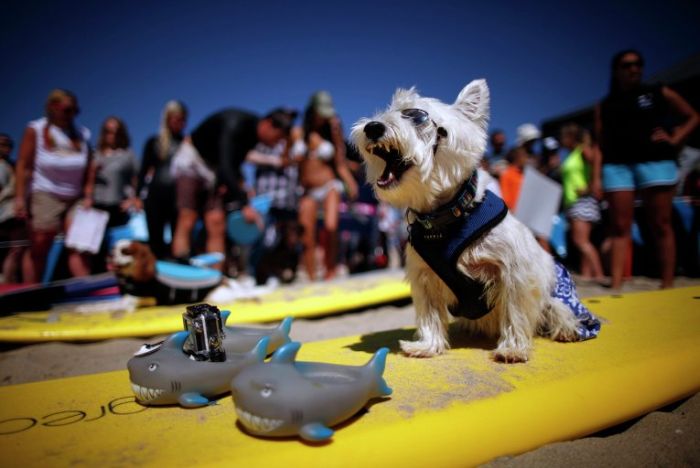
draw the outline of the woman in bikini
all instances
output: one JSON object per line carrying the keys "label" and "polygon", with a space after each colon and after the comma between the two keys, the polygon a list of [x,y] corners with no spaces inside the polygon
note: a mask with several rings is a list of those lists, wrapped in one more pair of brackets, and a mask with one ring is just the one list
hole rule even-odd
{"label": "woman in bikini", "polygon": [[[339,208],[342,194],[346,193],[349,198],[353,199],[357,196],[358,188],[346,162],[345,155],[346,149],[340,121],[336,114],[330,95],[322,90],[313,95],[305,112],[303,131],[303,149],[299,150],[302,145],[298,141],[294,152],[304,154],[299,163],[299,175],[304,194],[300,200],[299,213],[299,221],[303,228],[303,264],[310,281],[316,278],[315,258],[318,214],[319,208],[323,207],[323,223],[324,231],[321,240],[323,246],[325,270],[324,278],[329,279],[335,276],[338,251],[338,238]],[[302,137],[297,133],[297,138]]]}

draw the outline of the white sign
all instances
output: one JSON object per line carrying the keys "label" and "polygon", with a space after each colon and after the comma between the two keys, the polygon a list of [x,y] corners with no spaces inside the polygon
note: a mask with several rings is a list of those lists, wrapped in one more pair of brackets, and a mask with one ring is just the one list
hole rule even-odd
{"label": "white sign", "polygon": [[65,245],[70,248],[80,251],[86,251],[92,253],[98,253],[104,235],[106,226],[110,215],[105,211],[78,206],[73,217],[70,227],[66,236]]}
{"label": "white sign", "polygon": [[533,231],[537,236],[549,239],[552,230],[554,217],[558,212],[562,195],[562,186],[542,174],[534,168],[527,166],[524,171],[524,177],[514,216]]}

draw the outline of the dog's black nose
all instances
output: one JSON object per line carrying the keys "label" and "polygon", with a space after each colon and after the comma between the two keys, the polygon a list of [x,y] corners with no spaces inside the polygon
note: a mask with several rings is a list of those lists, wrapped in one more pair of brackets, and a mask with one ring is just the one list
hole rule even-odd
{"label": "dog's black nose", "polygon": [[385,132],[386,128],[381,122],[373,121],[365,125],[364,132],[369,139],[373,140],[377,140],[383,136]]}

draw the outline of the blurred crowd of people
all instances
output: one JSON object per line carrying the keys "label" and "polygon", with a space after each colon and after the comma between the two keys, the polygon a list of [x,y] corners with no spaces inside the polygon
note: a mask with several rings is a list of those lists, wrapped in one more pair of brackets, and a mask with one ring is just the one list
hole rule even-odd
{"label": "blurred crowd of people", "polygon": [[[299,112],[281,106],[261,116],[233,107],[213,113],[187,133],[188,112],[184,103],[173,100],[165,104],[157,133],[146,141],[140,162],[132,148],[126,123],[116,115],[105,118],[93,148],[90,144],[91,132],[76,121],[80,110],[77,96],[67,90],[55,89],[47,97],[44,116],[29,123],[19,146],[15,165],[10,157],[15,144],[9,135],[0,134],[1,233],[5,261],[2,274],[5,282],[37,283],[45,277],[47,258],[57,235],[67,233],[77,210],[94,209],[108,213],[108,220],[102,250],[97,254],[65,248],[66,275],[82,276],[106,270],[109,229],[127,225],[137,213],[145,215],[149,245],[156,258],[185,263],[199,252],[220,252],[225,260],[213,266],[231,275],[252,274],[261,284],[273,275],[285,283],[295,279],[299,268],[309,280],[335,277],[339,264],[352,272],[387,266],[387,253],[380,244],[380,231],[387,225],[368,186],[363,186],[362,166],[358,155],[345,141],[342,126],[329,92],[314,92],[299,124],[295,124]],[[230,217],[232,213],[258,233],[252,237],[240,235]]]}
{"label": "blurred crowd of people", "polygon": [[[127,224],[135,213],[145,213],[149,245],[156,257],[183,263],[199,252],[220,252],[226,260],[216,266],[231,275],[251,274],[261,283],[273,276],[290,283],[300,273],[310,280],[335,277],[341,266],[351,272],[386,267],[391,252],[398,256],[402,239],[401,214],[377,202],[363,178],[362,165],[356,152],[345,140],[343,129],[329,92],[314,92],[300,119],[296,110],[280,107],[260,116],[233,107],[210,115],[188,133],[186,104],[175,100],[165,104],[157,133],[147,140],[140,159],[134,153],[126,123],[116,115],[105,118],[92,148],[90,131],[75,120],[80,111],[77,96],[59,88],[48,95],[43,116],[29,123],[21,140],[15,164],[10,161],[15,142],[8,134],[0,134],[0,241],[4,255],[3,274],[4,282],[36,283],[44,276],[47,256],[57,235],[67,231],[78,207],[103,210],[109,215],[107,229]],[[544,137],[534,124],[522,124],[517,130],[515,145],[509,149],[504,131],[493,130],[482,169],[492,177],[491,187],[499,192],[512,212],[516,209],[526,167],[533,167],[562,186],[561,210],[570,225],[570,237],[580,263],[576,266],[583,279],[621,287],[630,250],[636,200],[642,200],[664,288],[672,285],[676,267],[676,246],[672,223],[672,201],[679,192],[691,196],[697,210],[699,167],[689,168],[680,180],[676,154],[700,122],[697,112],[680,96],[667,86],[646,84],[642,81],[643,59],[639,52],[627,49],[612,60],[610,92],[597,106],[594,128],[587,129],[573,123],[564,125],[557,134]],[[98,255],[67,248],[65,267],[70,275],[81,276],[106,269],[107,240]],[[233,212],[260,233],[251,240],[238,237],[229,217]],[[592,238],[596,229],[603,231],[600,242]],[[549,250],[549,239],[541,239],[541,245]],[[669,126],[670,113],[679,117]],[[601,252],[610,260],[602,262]]]}
{"label": "blurred crowd of people", "polygon": [[[526,167],[530,166],[562,186],[561,211],[569,226],[570,242],[575,248],[578,265],[572,265],[583,279],[619,289],[630,270],[636,206],[641,203],[640,229],[648,234],[644,240],[650,244],[655,255],[657,272],[663,289],[672,286],[677,267],[677,238],[689,247],[688,274],[698,274],[698,222],[700,158],[684,158],[685,167],[679,167],[679,155],[686,140],[700,123],[700,117],[687,101],[672,89],[660,84],[647,84],[642,81],[644,62],[641,53],[635,50],[623,50],[612,58],[609,92],[595,108],[595,117],[590,130],[572,122],[562,125],[558,134],[544,137],[535,125],[528,123],[517,127],[516,144],[508,150],[504,131],[495,130],[490,133],[490,149],[483,161],[483,167],[497,182],[495,186],[512,212],[516,210]],[[673,232],[674,199],[691,211],[689,232]],[[544,248],[550,250],[550,239],[538,239]],[[599,233],[597,243],[591,237],[596,229]]]}

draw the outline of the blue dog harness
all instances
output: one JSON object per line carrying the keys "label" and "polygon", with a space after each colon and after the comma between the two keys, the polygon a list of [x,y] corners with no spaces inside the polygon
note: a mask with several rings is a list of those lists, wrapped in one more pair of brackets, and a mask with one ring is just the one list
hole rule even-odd
{"label": "blue dog harness", "polygon": [[[477,320],[493,310],[484,297],[484,284],[466,276],[457,269],[457,263],[462,252],[474,241],[488,232],[502,221],[509,211],[502,199],[487,189],[482,202],[474,203],[477,181],[477,176],[475,171],[453,201],[428,214],[413,213],[416,221],[409,225],[409,240],[412,246],[419,255],[450,289],[457,298],[457,303],[449,308],[450,314]],[[557,280],[552,296],[566,304],[579,321],[577,331],[580,341],[596,337],[600,329],[600,322],[580,301],[576,293],[575,286],[567,270],[555,260]]]}
{"label": "blue dog harness", "polygon": [[477,183],[477,175],[476,170],[454,200],[429,214],[414,213],[416,221],[410,225],[409,241],[418,254],[447,285],[458,299],[457,304],[450,307],[449,312],[454,316],[462,316],[471,319],[477,319],[487,314],[491,309],[484,297],[484,285],[466,276],[457,270],[458,258],[468,245],[491,229],[503,220],[507,214],[508,210],[503,200],[488,190],[480,203],[474,203]]}

